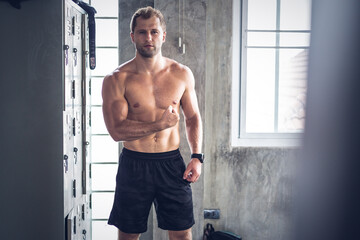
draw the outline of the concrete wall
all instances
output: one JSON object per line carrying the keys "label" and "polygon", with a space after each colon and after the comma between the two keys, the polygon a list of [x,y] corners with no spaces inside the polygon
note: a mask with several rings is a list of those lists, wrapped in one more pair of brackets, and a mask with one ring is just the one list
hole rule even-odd
{"label": "concrete wall", "polygon": [[232,37],[232,0],[207,0],[206,40],[206,84],[205,121],[205,145],[206,161],[205,165],[204,208],[220,208],[220,220],[204,221],[214,223],[215,229],[231,231],[241,235],[243,239],[264,240],[282,239],[286,240],[291,239],[292,228],[293,179],[294,181],[293,165],[297,151],[293,149],[279,148],[232,148],[230,143],[231,129],[231,63],[232,49],[231,45]]}

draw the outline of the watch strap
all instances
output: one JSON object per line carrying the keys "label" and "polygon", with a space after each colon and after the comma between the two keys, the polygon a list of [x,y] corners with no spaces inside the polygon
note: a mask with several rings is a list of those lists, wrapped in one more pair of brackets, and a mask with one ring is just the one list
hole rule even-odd
{"label": "watch strap", "polygon": [[200,154],[193,153],[192,155],[191,153],[191,158],[195,158],[199,159],[199,160],[202,164],[204,161],[204,154],[202,153],[198,153]]}

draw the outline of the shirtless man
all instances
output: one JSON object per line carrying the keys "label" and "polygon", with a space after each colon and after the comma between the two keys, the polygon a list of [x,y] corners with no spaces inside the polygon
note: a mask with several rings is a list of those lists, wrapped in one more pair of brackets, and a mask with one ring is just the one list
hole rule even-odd
{"label": "shirtless man", "polygon": [[[201,164],[204,158],[201,153],[202,139],[202,124],[194,86],[195,82],[191,69],[175,61],[162,56],[161,48],[166,36],[166,27],[164,19],[159,10],[148,7],[140,9],[133,15],[130,26],[131,30],[131,38],[136,48],[135,58],[121,65],[111,74],[105,77],[103,84],[103,111],[105,123],[111,137],[116,141],[123,141],[124,147],[120,157],[118,173],[116,179],[116,189],[114,203],[109,220],[109,224],[114,225],[119,229],[119,240],[139,239],[140,234],[146,231],[149,211],[153,202],[156,209],[159,227],[168,231],[171,240],[179,239],[188,240],[192,239],[191,228],[194,224],[192,194],[190,184],[197,181],[201,173]],[[180,141],[179,118],[180,106],[185,118],[187,138],[192,153],[190,162],[186,167],[179,150]]]}

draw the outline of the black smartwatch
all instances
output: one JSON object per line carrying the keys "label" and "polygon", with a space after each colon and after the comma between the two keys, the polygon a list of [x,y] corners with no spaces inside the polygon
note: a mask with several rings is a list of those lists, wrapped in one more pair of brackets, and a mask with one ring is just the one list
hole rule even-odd
{"label": "black smartwatch", "polygon": [[202,153],[198,154],[191,154],[191,158],[195,158],[199,159],[199,160],[202,164],[204,161],[204,154]]}

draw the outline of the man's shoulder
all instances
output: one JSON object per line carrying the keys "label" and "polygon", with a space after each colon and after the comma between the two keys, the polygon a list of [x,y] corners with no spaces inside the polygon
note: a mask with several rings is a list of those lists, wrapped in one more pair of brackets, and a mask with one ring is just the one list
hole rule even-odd
{"label": "man's shoulder", "polygon": [[111,73],[106,76],[104,80],[111,81],[117,81],[115,82],[123,81],[130,75],[134,73],[134,65],[133,60],[131,60],[129,61],[124,63],[118,67]]}
{"label": "man's shoulder", "polygon": [[167,58],[165,58],[167,63],[167,65],[170,71],[175,74],[187,74],[191,73],[191,71],[189,67],[181,63],[180,63],[173,59]]}
{"label": "man's shoulder", "polygon": [[189,67],[176,61],[172,59],[168,59],[169,66],[170,72],[171,74],[182,82],[188,87],[185,88],[193,88],[195,83],[194,75]]}
{"label": "man's shoulder", "polygon": [[122,64],[116,69],[116,73],[115,74],[119,77],[125,77],[129,75],[137,73],[136,72],[136,64],[134,59],[132,59]]}

